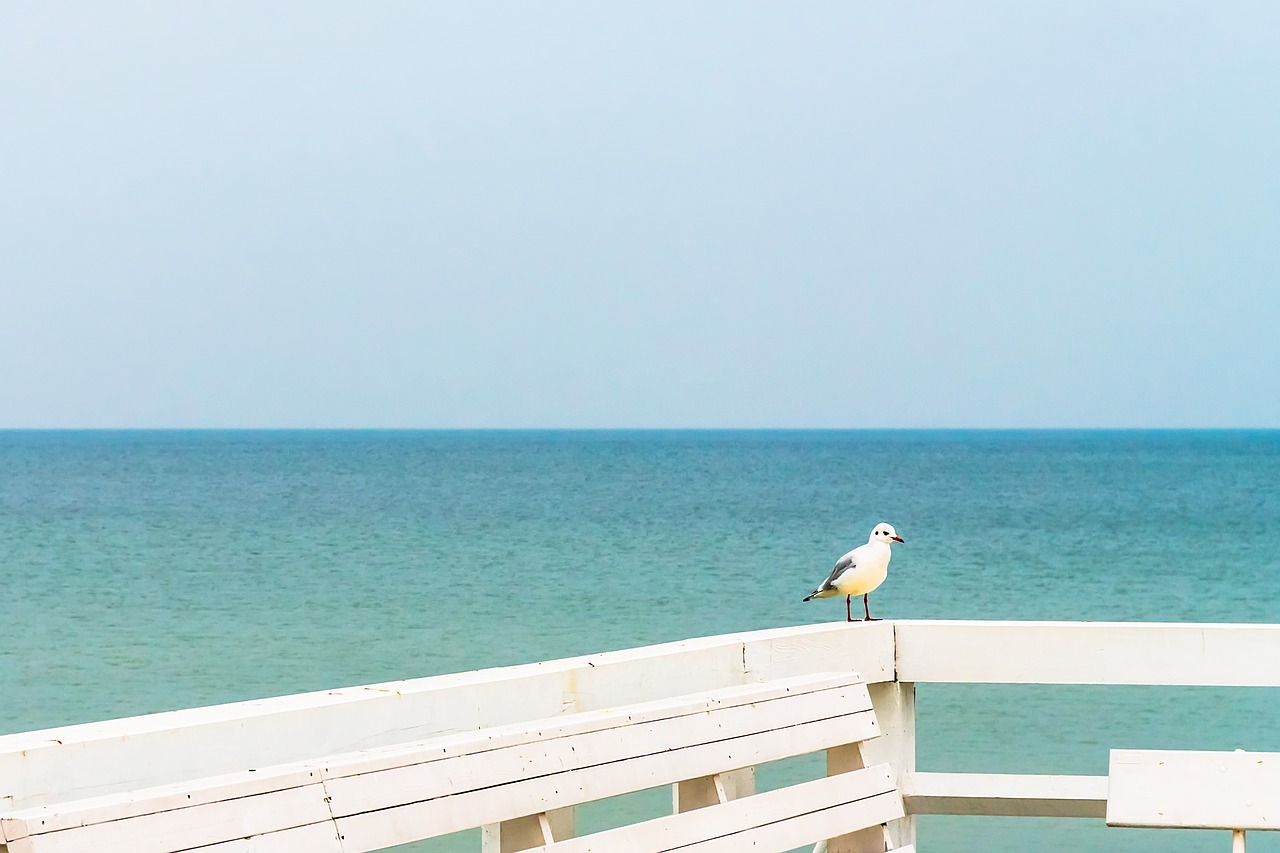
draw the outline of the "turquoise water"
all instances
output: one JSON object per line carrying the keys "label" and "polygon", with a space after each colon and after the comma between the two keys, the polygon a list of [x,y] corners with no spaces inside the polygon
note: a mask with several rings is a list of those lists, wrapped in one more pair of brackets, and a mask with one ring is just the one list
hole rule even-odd
{"label": "turquoise water", "polygon": [[[889,581],[872,596],[872,614],[888,618],[1062,619],[1278,622],[1280,612],[1280,432],[0,432],[0,539],[5,607],[0,629],[0,731],[7,732],[190,706],[529,661],[719,633],[843,619],[842,601],[799,601],[877,521],[891,521],[907,542],[895,548]],[[1280,749],[1280,692],[1269,690],[924,686],[920,688],[920,769],[1104,774],[1110,746]],[[1093,822],[929,818],[922,822],[922,850],[1077,849],[1086,844],[1136,850],[1223,849],[1223,838],[1105,830]]]}

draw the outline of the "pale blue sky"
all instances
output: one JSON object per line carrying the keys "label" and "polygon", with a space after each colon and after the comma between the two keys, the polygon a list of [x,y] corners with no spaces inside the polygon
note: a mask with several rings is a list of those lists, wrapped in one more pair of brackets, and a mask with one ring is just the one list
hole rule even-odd
{"label": "pale blue sky", "polygon": [[1280,5],[1273,2],[633,2],[5,2],[0,5],[0,427],[1280,427]]}

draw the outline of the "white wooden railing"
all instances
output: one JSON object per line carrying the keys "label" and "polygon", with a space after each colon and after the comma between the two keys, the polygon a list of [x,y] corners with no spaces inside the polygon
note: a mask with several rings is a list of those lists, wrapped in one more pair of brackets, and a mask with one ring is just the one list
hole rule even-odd
{"label": "white wooden railing", "polygon": [[[933,621],[881,622],[795,627],[705,638],[562,660],[216,706],[18,734],[0,736],[0,816],[30,807],[110,794],[467,731],[782,678],[840,670],[864,673],[883,735],[863,745],[869,762],[892,764],[906,799],[907,816],[889,827],[897,845],[915,843],[915,814],[939,814],[1104,817],[1108,777],[931,772],[915,767],[916,683],[1280,686],[1280,625],[1243,625]],[[514,814],[484,831],[485,851],[522,849],[521,834],[541,834],[526,816]],[[697,798],[703,779],[676,785],[676,798]],[[551,816],[561,832],[571,831],[574,816],[569,811]],[[732,788],[751,789],[750,770],[725,781]]]}

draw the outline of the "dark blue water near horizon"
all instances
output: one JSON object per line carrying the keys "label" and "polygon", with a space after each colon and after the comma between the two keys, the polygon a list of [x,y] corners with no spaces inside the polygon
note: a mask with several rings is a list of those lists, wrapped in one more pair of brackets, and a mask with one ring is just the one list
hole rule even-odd
{"label": "dark blue water near horizon", "polygon": [[[0,550],[5,604],[0,626],[0,733],[169,709],[544,659],[712,634],[843,619],[842,601],[799,601],[879,520],[892,522],[907,542],[895,548],[889,579],[872,597],[873,615],[890,618],[1280,622],[1280,431],[895,431],[0,431]],[[1103,773],[1110,746],[1280,749],[1280,702],[1270,690],[925,686],[921,687],[920,767],[935,770]],[[1121,836],[1125,850],[1200,849],[1218,836],[1181,840],[1097,829],[1091,821],[987,821],[935,818],[922,823],[922,849],[1014,849],[1069,850]]]}

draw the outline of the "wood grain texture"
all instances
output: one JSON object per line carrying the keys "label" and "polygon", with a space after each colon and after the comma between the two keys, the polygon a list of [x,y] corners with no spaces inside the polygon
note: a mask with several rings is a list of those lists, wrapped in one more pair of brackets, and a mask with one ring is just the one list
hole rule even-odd
{"label": "wood grain texture", "polygon": [[1280,830],[1280,753],[1192,751],[1111,750],[1106,820],[1112,826],[1251,830]]}
{"label": "wood grain texture", "polygon": [[391,745],[531,720],[824,671],[863,671],[871,681],[893,678],[892,626],[884,622],[865,625],[826,624],[731,634],[546,662],[316,692],[0,736],[0,812],[55,802],[123,792],[369,748]]}
{"label": "wood grain texture", "polygon": [[0,829],[21,853],[165,853],[188,849],[284,850],[282,838],[330,839],[309,849],[358,853],[483,825],[514,823],[515,819],[639,789],[701,777],[878,735],[867,687],[855,673],[802,676],[506,726],[329,757],[318,762],[293,764],[12,812],[0,818]]}

